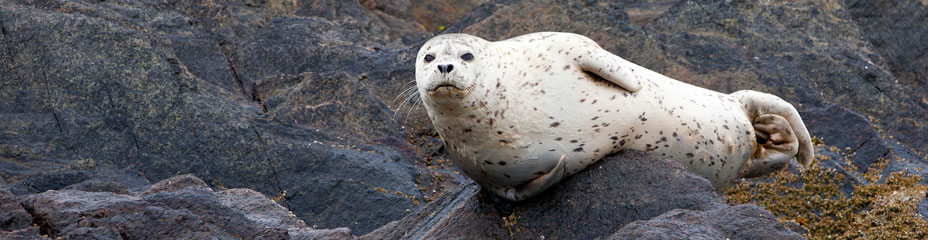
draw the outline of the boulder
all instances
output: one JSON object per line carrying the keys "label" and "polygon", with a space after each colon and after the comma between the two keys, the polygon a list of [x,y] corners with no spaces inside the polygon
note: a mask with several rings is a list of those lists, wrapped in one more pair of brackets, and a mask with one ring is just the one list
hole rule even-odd
{"label": "boulder", "polygon": [[[144,192],[133,195],[127,195],[108,192],[88,192],[73,190],[53,190],[23,197],[21,202],[38,226],[39,231],[50,238],[113,239],[123,238],[138,239],[156,236],[160,238],[277,239],[291,238],[302,239],[353,239],[349,229],[318,230],[309,227],[286,209],[255,191],[246,189],[232,189],[215,192],[199,179],[191,175],[180,175],[157,183]],[[27,235],[35,230],[27,225],[13,228],[9,235]],[[18,206],[20,202],[8,201]]]}
{"label": "boulder", "polygon": [[699,211],[680,209],[673,210],[646,221],[638,221],[630,223],[608,238],[610,239],[806,239],[800,235],[779,224],[772,224],[777,222],[776,218],[769,212],[755,205],[746,204],[729,207],[720,208],[704,211]]}
{"label": "boulder", "polygon": [[[395,28],[412,17],[387,19],[356,1],[246,1],[216,2],[111,1],[97,2],[4,0],[0,12],[0,98],[0,133],[0,175],[15,180],[5,187],[15,194],[33,194],[51,190],[73,189],[116,192],[144,190],[144,186],[178,174],[190,173],[202,177],[209,186],[255,189],[269,196],[283,196],[284,206],[291,202],[295,213],[313,224],[329,228],[348,226],[363,233],[402,216],[418,201],[424,201],[424,191],[443,190],[433,186],[456,185],[430,179],[454,179],[447,170],[425,168],[416,146],[407,142],[401,125],[392,119],[392,110],[361,81],[386,56],[396,56],[389,47],[403,47],[430,35],[420,28]],[[271,94],[254,90],[275,77],[299,75],[312,70],[323,76],[299,85],[282,85],[280,98],[293,97],[281,105],[268,108],[261,97],[273,98]],[[334,206],[345,199],[354,199],[351,204]]]}
{"label": "boulder", "polygon": [[[475,183],[469,182],[462,187],[432,202],[415,212],[363,236],[362,239],[456,239],[475,238],[498,239],[508,238],[521,239],[538,239],[542,238],[565,239],[569,238],[588,239],[609,236],[619,231],[619,236],[624,236],[623,227],[640,220],[656,219],[653,225],[668,224],[676,221],[685,221],[692,229],[714,233],[707,236],[742,237],[788,236],[792,238],[802,238],[779,224],[770,212],[754,206],[728,206],[714,190],[708,180],[691,173],[678,163],[649,155],[643,152],[623,151],[600,161],[589,168],[570,177],[543,193],[524,202],[510,202],[484,191]],[[730,226],[722,226],[723,221],[689,221],[696,217],[706,218],[726,214],[736,214],[740,220]],[[692,215],[679,220],[681,211],[673,209],[684,209],[682,213]],[[747,228],[764,230],[748,231]],[[629,234],[636,233],[630,229]]]}
{"label": "boulder", "polygon": [[[923,109],[928,108],[928,92],[916,90],[928,88],[928,53],[928,47],[925,43],[928,39],[928,25],[924,24],[928,19],[928,4],[924,1],[873,1],[845,0],[844,2],[853,20],[857,22],[862,32],[872,45],[871,50],[878,56],[875,60],[886,65],[900,84],[914,90],[908,92],[917,100],[916,104]],[[889,126],[893,132],[910,132],[906,134],[894,134],[900,141],[916,149],[924,149],[928,144],[928,140],[925,136],[925,130],[923,118],[907,119],[890,122]]]}
{"label": "boulder", "polygon": [[0,190],[0,231],[11,231],[25,228],[31,226],[32,218],[18,202],[14,194],[6,190]]}

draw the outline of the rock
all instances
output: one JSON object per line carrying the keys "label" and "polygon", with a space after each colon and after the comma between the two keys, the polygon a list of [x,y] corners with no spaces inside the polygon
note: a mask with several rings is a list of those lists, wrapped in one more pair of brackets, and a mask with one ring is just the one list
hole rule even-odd
{"label": "rock", "polygon": [[[17,181],[5,186],[16,194],[32,194],[50,190],[73,189],[121,192],[118,184],[133,192],[139,187],[185,172],[201,176],[211,186],[252,188],[269,196],[286,195],[282,204],[291,206],[298,216],[325,228],[350,227],[361,234],[403,216],[407,209],[415,208],[414,201],[424,201],[421,191],[440,190],[450,183],[428,180],[449,175],[450,171],[427,169],[417,147],[408,143],[400,125],[392,119],[392,110],[362,82],[365,75],[383,63],[404,64],[384,57],[397,56],[390,47],[403,47],[430,35],[422,29],[396,28],[411,17],[386,18],[354,1],[321,1],[299,2],[273,1],[195,2],[131,1],[78,2],[54,0],[41,2],[10,0],[0,7],[0,72],[0,122],[0,151],[0,175]],[[261,97],[273,97],[255,92],[256,83],[282,76],[296,76],[312,70],[320,77],[301,85],[280,85],[282,97],[302,97],[283,102],[285,107],[266,109]],[[338,103],[320,108],[296,108],[321,104],[330,99]],[[48,173],[82,172],[70,179]],[[98,181],[83,182],[92,179],[112,182],[112,187]],[[349,204],[337,204],[345,199],[352,199]],[[329,114],[323,119],[313,114]],[[352,116],[347,122],[341,114]],[[405,84],[407,79],[392,79]],[[383,92],[400,92],[386,88]]]}
{"label": "rock", "polygon": [[137,239],[155,236],[167,238],[209,238],[282,239],[290,237],[313,238],[339,237],[351,240],[350,229],[319,230],[308,227],[291,213],[255,191],[244,189],[231,189],[215,193],[199,179],[191,175],[181,175],[156,183],[148,190],[138,195],[125,195],[106,192],[88,192],[72,190],[54,190],[27,196],[21,201],[38,224],[42,233],[50,237],[103,239],[124,238]]}
{"label": "rock", "polygon": [[0,231],[11,231],[25,228],[31,226],[32,218],[19,203],[11,192],[4,190],[0,190]]}
{"label": "rock", "polygon": [[832,105],[825,108],[813,108],[805,110],[800,114],[805,120],[811,135],[818,137],[826,145],[836,147],[842,151],[849,150],[848,153],[853,164],[859,169],[864,171],[868,169],[872,163],[876,162],[880,158],[888,157],[892,150],[883,140],[881,135],[872,127],[868,119],[843,107],[836,105]]}
{"label": "rock", "polygon": [[631,23],[638,26],[643,27],[647,26],[652,20],[658,17],[674,5],[680,2],[680,0],[626,0],[621,2],[625,3],[624,7]]}
{"label": "rock", "polygon": [[313,240],[317,239],[322,240],[346,240],[357,239],[357,237],[353,236],[350,229],[342,227],[343,228],[311,230],[303,229],[295,230],[291,230],[289,234],[290,238],[296,240]]}
{"label": "rock", "polygon": [[101,179],[91,179],[79,183],[70,185],[62,189],[65,190],[75,190],[91,192],[110,192],[122,194],[127,194],[129,192],[124,185],[118,182],[113,181],[109,181]]}
{"label": "rock", "polygon": [[[879,56],[876,60],[886,64],[900,84],[910,89],[925,89],[928,85],[928,53],[928,47],[924,44],[928,39],[928,27],[923,23],[928,22],[928,4],[924,1],[874,1],[844,0],[845,4],[854,20],[858,23],[863,33],[872,45],[872,51]],[[924,137],[927,130],[922,121],[924,117],[913,119],[899,119],[888,123],[894,132],[902,132],[908,134],[894,134],[899,140],[915,149],[924,149],[928,144],[928,138]],[[919,101],[915,103],[924,110],[928,104],[928,92],[915,90],[907,92]]]}
{"label": "rock", "polygon": [[80,171],[59,171],[57,172],[53,172],[31,177],[19,182],[17,182],[8,186],[10,191],[18,195],[43,192],[49,190],[58,190],[70,185],[80,183],[90,178],[87,173]]}
{"label": "rock", "polygon": [[0,238],[7,240],[17,240],[50,239],[42,236],[38,227],[31,226],[26,228],[13,231],[8,231],[10,232],[4,231],[0,232]]}
{"label": "rock", "polygon": [[144,195],[149,195],[162,192],[176,192],[187,189],[202,190],[211,190],[209,186],[204,182],[200,179],[190,174],[176,176],[166,179],[154,184],[141,194]]}
{"label": "rock", "polygon": [[608,238],[611,239],[805,239],[800,235],[791,231],[778,223],[775,217],[769,212],[755,205],[747,204],[730,207],[726,207],[703,211],[686,210],[682,209],[673,210],[649,220],[632,222]]}
{"label": "rock", "polygon": [[427,31],[434,32],[438,32],[475,7],[490,1],[488,0],[466,0],[462,1],[442,0],[434,0],[432,1],[411,1],[411,13],[415,20],[424,27]]}
{"label": "rock", "polygon": [[67,239],[121,239],[122,237],[120,236],[118,231],[111,229],[107,228],[91,227],[80,227],[64,234],[62,238]]}
{"label": "rock", "polygon": [[[654,157],[642,152],[620,152],[563,181],[551,189],[525,202],[509,202],[480,190],[479,186],[472,182],[430,203],[420,210],[365,235],[361,239],[429,239],[486,238],[490,239],[513,238],[517,239],[562,238],[592,239],[611,235],[627,224],[635,221],[651,219],[674,209],[687,209],[697,213],[716,214],[739,213],[743,223],[760,224],[783,233],[788,233],[768,212],[755,206],[745,210],[732,209],[720,199],[707,180],[690,173],[678,163]],[[731,231],[744,230],[744,224],[723,229],[721,236],[737,236]]]}
{"label": "rock", "polygon": [[[334,76],[318,76],[311,73],[305,73],[290,79],[275,80],[258,83],[256,95],[264,99],[270,120],[283,125],[293,125],[309,129],[316,129],[331,133],[338,138],[363,142],[392,137],[401,137],[403,134],[399,124],[392,117],[392,111],[367,90],[365,86],[358,81],[359,77],[346,74]],[[265,90],[263,86],[281,81],[295,84],[285,90]]]}
{"label": "rock", "polygon": [[563,1],[535,0],[516,1],[512,0],[490,1],[475,8],[450,25],[443,33],[461,32],[471,34],[492,41],[497,41],[529,33],[541,31],[571,32],[586,36],[597,42],[605,49],[642,66],[658,70],[662,68],[659,53],[660,45],[644,31],[630,22],[623,3],[614,1],[600,0],[596,1],[574,0]]}

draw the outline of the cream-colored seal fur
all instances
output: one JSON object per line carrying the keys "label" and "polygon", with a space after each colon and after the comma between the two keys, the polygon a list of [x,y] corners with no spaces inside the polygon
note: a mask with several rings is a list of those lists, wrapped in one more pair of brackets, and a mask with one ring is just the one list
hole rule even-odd
{"label": "cream-colored seal fur", "polygon": [[586,37],[568,33],[543,32],[525,35],[502,41],[491,42],[466,34],[440,35],[430,40],[419,50],[416,63],[417,88],[431,120],[457,165],[468,176],[493,193],[511,200],[521,200],[539,193],[571,174],[576,173],[607,155],[622,149],[642,150],[680,162],[694,172],[710,180],[717,189],[724,189],[733,179],[762,175],[784,167],[794,156],[805,167],[813,160],[813,150],[808,131],[793,106],[774,95],[751,91],[723,94],[677,81],[627,61],[603,49]]}

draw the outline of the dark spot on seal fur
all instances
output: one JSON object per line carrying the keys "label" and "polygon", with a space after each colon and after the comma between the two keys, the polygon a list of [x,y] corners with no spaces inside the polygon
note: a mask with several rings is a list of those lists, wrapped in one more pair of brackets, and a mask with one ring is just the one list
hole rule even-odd
{"label": "dark spot on seal fur", "polygon": [[579,152],[583,151],[583,148],[581,147],[577,147],[579,148],[573,149],[573,152]]}
{"label": "dark spot on seal fur", "polygon": [[498,164],[504,166],[507,164],[505,161],[499,161]]}
{"label": "dark spot on seal fur", "polygon": [[561,124],[559,122],[555,122],[551,124],[550,127],[557,127]]}

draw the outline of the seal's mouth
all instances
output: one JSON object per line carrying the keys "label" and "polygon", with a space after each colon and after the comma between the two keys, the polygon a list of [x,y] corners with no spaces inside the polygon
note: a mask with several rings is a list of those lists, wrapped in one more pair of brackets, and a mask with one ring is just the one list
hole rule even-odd
{"label": "seal's mouth", "polygon": [[426,89],[428,94],[432,95],[455,94],[461,94],[467,92],[468,88],[463,86],[460,82],[450,79],[441,79],[443,80],[436,81],[429,85]]}
{"label": "seal's mouth", "polygon": [[429,92],[433,92],[437,91],[441,89],[454,90],[462,91],[465,90],[453,84],[449,83],[441,83],[428,90]]}

